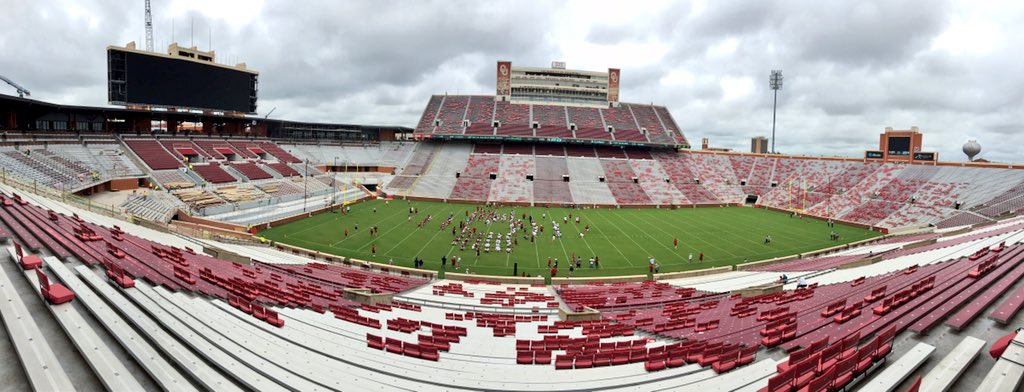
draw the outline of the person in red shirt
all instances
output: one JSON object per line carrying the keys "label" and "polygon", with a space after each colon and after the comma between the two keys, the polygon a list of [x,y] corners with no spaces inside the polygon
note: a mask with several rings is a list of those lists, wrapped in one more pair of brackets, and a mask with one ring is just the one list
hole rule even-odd
{"label": "person in red shirt", "polygon": [[700,252],[699,257],[699,261],[702,262],[704,258],[704,253],[702,252]]}
{"label": "person in red shirt", "polygon": [[676,238],[674,238],[673,242],[675,250],[676,249],[678,249],[678,239]]}
{"label": "person in red shirt", "polygon": [[557,274],[557,269],[556,267],[552,267],[550,271],[551,277],[555,277]]}

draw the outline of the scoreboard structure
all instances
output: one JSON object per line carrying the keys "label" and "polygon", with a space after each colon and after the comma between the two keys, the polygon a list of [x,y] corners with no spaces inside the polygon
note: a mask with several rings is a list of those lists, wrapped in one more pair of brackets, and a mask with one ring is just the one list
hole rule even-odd
{"label": "scoreboard structure", "polygon": [[880,134],[879,145],[879,149],[865,151],[865,159],[888,161],[917,162],[937,162],[939,155],[935,152],[928,152],[922,151],[923,137],[916,126],[908,130],[895,130],[891,127],[887,127],[884,132]]}
{"label": "scoreboard structure", "polygon": [[195,48],[186,48],[171,44],[166,54],[137,50],[133,42],[123,47],[107,47],[108,71],[108,102],[115,105],[159,107],[178,109],[194,109],[226,113],[255,114],[258,100],[258,72],[246,68],[244,63],[232,66],[215,63],[215,53],[200,51]]}

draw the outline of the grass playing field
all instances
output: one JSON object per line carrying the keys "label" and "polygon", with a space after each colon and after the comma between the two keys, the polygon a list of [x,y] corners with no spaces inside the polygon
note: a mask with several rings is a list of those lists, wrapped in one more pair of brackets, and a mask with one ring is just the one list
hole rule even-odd
{"label": "grass playing field", "polygon": [[[663,273],[737,264],[805,252],[870,238],[881,234],[864,229],[836,224],[834,228],[819,220],[795,218],[785,213],[745,207],[671,209],[576,209],[533,207],[506,207],[494,209],[474,205],[433,202],[373,201],[352,206],[349,214],[325,213],[261,232],[267,239],[332,254],[383,263],[393,259],[394,265],[413,266],[413,257],[426,260],[424,268],[441,271],[441,257],[462,257],[458,272],[507,276],[513,274],[513,265],[518,261],[518,271],[530,276],[549,275],[548,257],[559,259],[558,276],[568,276],[568,262],[573,254],[583,258],[582,268],[575,270],[572,276],[597,276],[647,274],[649,257],[654,257]],[[489,231],[501,236],[501,252],[496,251],[492,240],[490,251],[477,256],[469,244],[462,251],[459,245],[453,246],[452,226],[458,231],[460,220],[465,221],[478,207],[504,214],[512,212],[520,219],[526,213],[525,230],[517,230],[512,252],[508,254],[504,234],[509,232],[509,221],[492,221],[489,227],[483,218],[470,222],[468,232],[475,228],[485,241]],[[530,217],[545,229],[531,241]],[[552,219],[560,224],[561,238],[552,239]],[[599,257],[599,268],[589,269],[589,257]],[[840,234],[840,241],[830,241],[831,230]],[[454,223],[440,229],[450,214]],[[369,228],[378,225],[378,234],[371,237]],[[587,225],[591,229],[581,238],[579,234]],[[418,213],[409,215],[409,207],[417,207]],[[467,234],[470,244],[474,243],[476,236]],[[772,237],[771,244],[763,244],[767,235]],[[701,251],[704,255],[704,262],[697,262]],[[418,228],[429,215],[433,218]],[[569,223],[562,222],[570,213]],[[450,261],[445,269],[452,272]],[[582,220],[579,224],[574,223],[577,216]],[[678,238],[678,248],[672,243]]]}

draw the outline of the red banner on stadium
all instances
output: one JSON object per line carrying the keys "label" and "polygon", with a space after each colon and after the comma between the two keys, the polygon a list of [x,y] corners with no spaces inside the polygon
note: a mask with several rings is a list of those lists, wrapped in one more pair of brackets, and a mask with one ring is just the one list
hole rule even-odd
{"label": "red banner on stadium", "polygon": [[620,69],[613,68],[609,68],[608,73],[608,102],[619,102]]}
{"label": "red banner on stadium", "polygon": [[510,90],[511,82],[511,61],[497,61],[497,84],[496,95],[501,96],[510,96],[511,92]]}

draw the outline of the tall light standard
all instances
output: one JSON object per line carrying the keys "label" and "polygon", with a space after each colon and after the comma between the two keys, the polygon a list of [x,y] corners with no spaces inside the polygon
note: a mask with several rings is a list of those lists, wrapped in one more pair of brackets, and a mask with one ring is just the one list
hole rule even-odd
{"label": "tall light standard", "polygon": [[774,91],[773,110],[772,139],[771,153],[776,153],[775,146],[776,110],[777,104],[777,92],[782,88],[783,82],[782,70],[772,70],[770,74],[770,88]]}

